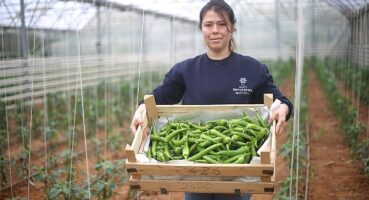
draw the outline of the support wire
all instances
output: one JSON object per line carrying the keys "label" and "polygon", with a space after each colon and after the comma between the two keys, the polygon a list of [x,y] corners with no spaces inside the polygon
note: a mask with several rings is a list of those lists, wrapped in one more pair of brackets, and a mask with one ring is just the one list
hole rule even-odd
{"label": "support wire", "polygon": [[32,122],[33,118],[33,101],[34,99],[33,94],[34,78],[33,80],[35,62],[36,41],[36,29],[34,29],[33,47],[32,66],[32,78],[31,87],[31,91],[30,116],[30,126],[29,130],[30,130],[29,134],[29,138],[28,157],[28,178],[27,195],[28,199],[30,199],[30,195],[31,171],[31,156],[32,138],[32,130],[33,126]]}
{"label": "support wire", "polygon": [[[47,144],[48,122],[48,112],[47,103],[46,84],[46,80],[45,61],[45,40],[43,37],[42,42],[42,60],[43,78],[43,100],[44,116],[44,138],[45,142],[44,146],[45,158],[45,168],[47,171],[48,167],[48,157]],[[42,35],[44,38],[45,34],[46,33],[42,32],[43,33]]]}
{"label": "support wire", "polygon": [[140,86],[141,72],[142,63],[143,51],[143,43],[145,28],[145,10],[142,10],[142,22],[141,33],[140,46],[140,50],[139,55],[140,53],[139,64],[138,73],[137,86],[136,103],[137,106],[139,102],[139,99]]}
{"label": "support wire", "polygon": [[83,90],[82,77],[82,69],[80,58],[81,54],[80,53],[81,46],[80,41],[80,35],[78,29],[76,32],[77,36],[77,40],[78,48],[77,46],[78,51],[79,65],[78,63],[79,75],[80,91],[81,99],[82,115],[83,127],[84,139],[85,153],[86,169],[87,177],[88,191],[88,195],[89,199],[91,199],[90,180],[89,175],[90,177],[89,170],[89,163],[88,156],[87,141],[86,130],[84,108]]}
{"label": "support wire", "polygon": [[[8,160],[9,170],[10,184],[10,188],[12,200],[14,198],[13,191],[13,183],[12,174],[11,163],[10,142],[9,125],[8,119],[7,106],[7,93],[5,90],[4,97],[4,106],[6,122],[7,143],[8,153]],[[2,45],[2,59],[5,60],[4,50],[4,46],[6,45]],[[5,69],[5,65],[3,65],[3,69],[4,73],[3,75],[3,79],[6,80]],[[4,34],[0,34],[2,35],[2,44],[4,44]]]}
{"label": "support wire", "polygon": [[296,171],[295,198],[298,199],[298,184],[299,176],[298,172],[299,168],[299,153],[300,121],[300,111],[301,87],[302,73],[303,69],[304,53],[304,24],[303,5],[303,1],[299,0],[296,0],[297,6],[296,4],[297,14],[297,41],[296,64],[295,87],[295,100],[294,102],[295,106],[294,115],[293,132],[292,151],[290,173],[290,188],[289,195],[291,200],[292,190],[292,181],[294,165],[293,161],[295,160],[294,157],[295,139],[296,141]]}

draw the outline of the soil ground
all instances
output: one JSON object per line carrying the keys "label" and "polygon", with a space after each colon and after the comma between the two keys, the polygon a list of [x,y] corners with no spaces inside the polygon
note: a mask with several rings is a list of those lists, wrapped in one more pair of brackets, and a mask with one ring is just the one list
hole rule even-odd
{"label": "soil ground", "polygon": [[308,115],[310,142],[310,158],[311,167],[310,171],[311,176],[309,184],[309,200],[333,199],[335,200],[346,199],[365,200],[369,199],[369,183],[368,178],[364,175],[362,166],[359,161],[352,160],[348,145],[345,143],[343,135],[340,129],[340,122],[334,114],[329,108],[326,96],[314,72],[311,69],[308,74],[309,83],[308,89]]}

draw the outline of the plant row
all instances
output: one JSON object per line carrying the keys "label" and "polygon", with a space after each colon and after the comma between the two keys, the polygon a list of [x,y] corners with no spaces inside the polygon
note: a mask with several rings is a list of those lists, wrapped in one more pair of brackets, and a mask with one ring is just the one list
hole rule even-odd
{"label": "plant row", "polygon": [[[360,135],[369,127],[365,127],[358,119],[358,112],[355,108],[351,103],[351,101],[343,96],[342,95],[337,87],[337,80],[334,71],[331,70],[324,64],[328,62],[333,63],[337,61],[326,61],[325,62],[317,61],[315,67],[315,69],[321,82],[322,82],[330,103],[330,106],[335,113],[341,120],[341,128],[343,131],[346,141],[349,145],[351,149],[352,155],[356,158],[362,161],[364,165],[364,169],[365,173],[369,176],[369,141],[367,137],[364,141]],[[367,92],[367,87],[366,90],[362,90]],[[365,94],[364,96],[368,95],[368,93]],[[351,66],[345,66],[348,68]]]}
{"label": "plant row", "polygon": [[[0,190],[10,187],[9,167],[13,170],[12,181],[26,180],[28,176],[44,183],[45,193],[45,198],[50,199],[68,198],[69,195],[73,199],[83,199],[87,195],[101,199],[111,196],[113,190],[118,184],[122,184],[126,179],[123,160],[109,161],[105,160],[104,153],[106,149],[116,157],[126,143],[131,139],[127,136],[128,128],[122,129],[130,119],[135,108],[137,92],[140,97],[152,90],[148,87],[139,89],[137,84],[132,84],[132,80],[138,80],[137,75],[130,80],[124,79],[115,82],[103,81],[97,85],[83,88],[83,103],[81,96],[80,89],[65,92],[51,93],[47,94],[45,102],[29,105],[30,99],[25,99],[9,102],[1,101],[0,112]],[[90,185],[88,185],[85,170],[78,169],[75,165],[83,165],[85,161],[77,158],[85,155],[83,149],[77,147],[83,147],[84,129],[86,134],[88,146],[87,150],[93,158],[90,164],[92,171]],[[162,76],[159,72],[141,74],[140,85],[151,85],[158,84]],[[29,159],[44,158],[47,151],[47,156],[41,165],[29,163]],[[15,152],[21,147],[21,151],[9,158],[8,151]],[[45,145],[36,145],[37,141],[44,142]],[[98,136],[105,135],[104,139]],[[74,163],[71,165],[62,163]],[[8,149],[8,142],[11,149]]]}
{"label": "plant row", "polygon": [[366,105],[369,105],[369,94],[368,90],[369,84],[369,66],[365,66],[354,63],[348,60],[336,59],[331,58],[327,58],[324,63],[324,66],[328,67],[334,74],[337,79],[344,83],[345,87],[349,90],[353,92],[360,100],[360,101]]}

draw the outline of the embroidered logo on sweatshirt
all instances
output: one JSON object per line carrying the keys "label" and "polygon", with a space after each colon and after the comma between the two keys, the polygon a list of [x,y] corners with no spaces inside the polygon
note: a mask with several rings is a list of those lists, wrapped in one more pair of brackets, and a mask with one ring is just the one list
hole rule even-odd
{"label": "embroidered logo on sweatshirt", "polygon": [[241,77],[243,78],[239,78],[241,79],[239,80],[241,84],[241,85],[246,83],[247,81],[248,80],[244,77]]}
{"label": "embroidered logo on sweatshirt", "polygon": [[241,95],[245,94],[248,95],[254,91],[252,89],[247,87],[246,82],[247,84],[247,80],[246,77],[241,77],[239,80],[240,84],[237,88],[233,88],[233,92],[237,95]]}

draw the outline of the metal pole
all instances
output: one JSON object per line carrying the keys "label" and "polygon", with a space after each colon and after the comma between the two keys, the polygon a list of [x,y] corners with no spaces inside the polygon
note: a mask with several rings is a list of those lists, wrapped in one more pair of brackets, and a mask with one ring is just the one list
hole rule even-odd
{"label": "metal pole", "polygon": [[20,0],[20,8],[21,26],[21,57],[24,59],[28,59],[28,44],[27,31],[25,25],[25,12],[24,14],[25,9],[24,0]]}
{"label": "metal pole", "polygon": [[171,58],[172,62],[171,65],[172,67],[175,63],[176,52],[175,51],[176,46],[175,31],[175,25],[176,17],[173,15],[171,19],[170,18],[171,26],[170,24],[171,28],[171,52],[170,50],[171,54]]}
{"label": "metal pole", "polygon": [[276,0],[275,3],[275,24],[276,40],[276,48],[278,52],[277,51],[278,61],[281,59],[281,43],[280,30],[280,26],[279,9],[280,11],[279,6],[279,2],[280,4],[279,0]]}
{"label": "metal pole", "polygon": [[[27,31],[25,23],[25,9],[24,0],[20,0],[20,8],[21,26],[21,30],[20,28],[21,36],[20,42],[21,41],[20,45],[21,47],[21,56],[23,59],[22,65],[23,71],[22,75],[24,78],[22,84],[23,85],[25,86],[24,93],[29,93],[30,89],[28,86],[30,82],[29,79],[29,73],[28,56],[28,49],[29,47],[28,42]],[[26,97],[26,101],[31,99],[30,98],[30,97]]]}
{"label": "metal pole", "polygon": [[97,15],[96,13],[97,21],[97,25],[96,29],[97,35],[96,48],[97,54],[101,54],[102,52],[102,46],[101,44],[102,40],[101,25],[101,7],[100,3],[96,3],[97,9]]}
{"label": "metal pole", "polygon": [[315,7],[315,0],[312,0],[312,15],[311,28],[312,26],[311,30],[311,32],[312,30],[311,35],[312,51],[313,52],[311,52],[314,59],[313,61],[315,65],[315,58],[314,58],[316,55],[314,54],[317,54],[316,46],[316,42],[319,42],[315,40],[319,38],[320,37],[316,37],[316,27],[315,14],[316,16]]}

